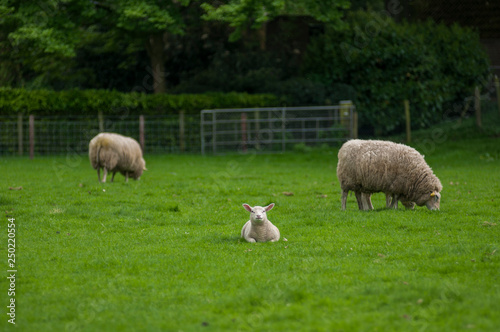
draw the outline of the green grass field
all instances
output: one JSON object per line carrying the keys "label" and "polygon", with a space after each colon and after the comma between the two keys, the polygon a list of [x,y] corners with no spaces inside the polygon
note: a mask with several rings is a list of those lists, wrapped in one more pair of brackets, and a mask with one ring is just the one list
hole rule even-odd
{"label": "green grass field", "polygon": [[[500,138],[489,135],[474,135],[468,140],[459,137],[465,128],[445,128],[416,135],[415,143],[443,184],[441,211],[431,211],[419,206],[414,211],[386,210],[384,194],[373,195],[374,211],[358,211],[354,196],[348,196],[347,211],[340,210],[340,188],[335,174],[338,149],[327,149],[272,155],[197,156],[185,155],[146,156],[148,170],[139,181],[124,182],[124,177],[118,174],[114,183],[99,184],[86,156],[37,157],[33,160],[13,157],[0,159],[0,202],[2,215],[1,264],[4,276],[8,276],[8,218],[15,218],[16,232],[15,328],[20,331],[412,331],[498,331],[500,321]],[[241,204],[262,205],[275,201],[276,207],[267,216],[281,231],[280,242],[249,244],[240,239],[240,231],[249,216]],[[8,321],[10,281],[4,277],[0,279],[0,331],[13,329]]]}

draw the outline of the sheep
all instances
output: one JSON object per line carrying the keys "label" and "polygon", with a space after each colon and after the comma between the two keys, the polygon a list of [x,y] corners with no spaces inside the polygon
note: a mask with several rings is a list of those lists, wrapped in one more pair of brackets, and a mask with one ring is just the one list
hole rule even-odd
{"label": "sheep", "polygon": [[267,217],[266,212],[271,210],[276,204],[272,203],[265,207],[257,206],[252,207],[247,204],[243,204],[243,206],[246,210],[250,212],[250,220],[245,223],[242,229],[241,233],[241,237],[247,241],[252,243],[259,242],[265,242],[269,241],[273,242],[278,241],[280,237],[280,233],[278,228],[269,221]]}
{"label": "sheep", "polygon": [[135,179],[139,179],[146,167],[145,161],[143,158],[141,148],[137,141],[132,138],[113,133],[100,133],[91,140],[89,144],[89,157],[92,167],[97,170],[98,179],[101,183],[100,170],[102,167],[104,171],[102,182],[106,182],[107,172],[112,172],[111,182],[113,182],[116,171],[125,176],[127,183],[129,175]]}
{"label": "sheep", "polygon": [[[433,173],[421,154],[414,149],[405,145],[387,141],[373,140],[351,140],[343,144],[338,154],[337,176],[342,190],[341,208],[345,210],[348,191],[355,191],[359,209],[364,210],[373,209],[370,198],[371,193],[382,192],[386,193],[386,203],[390,207],[396,207],[398,199],[408,208],[412,208],[415,204],[419,206],[426,205],[429,210],[439,210],[442,186],[439,180]],[[389,195],[392,200],[389,205]]]}

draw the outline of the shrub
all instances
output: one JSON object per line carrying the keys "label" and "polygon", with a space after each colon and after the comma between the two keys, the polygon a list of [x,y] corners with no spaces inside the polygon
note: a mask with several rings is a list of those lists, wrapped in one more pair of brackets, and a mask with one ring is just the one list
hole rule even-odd
{"label": "shrub", "polygon": [[174,95],[166,94],[157,94],[149,95],[137,93],[121,93],[116,91],[100,90],[67,90],[58,92],[49,90],[26,90],[22,89],[0,88],[0,114],[5,115],[20,112],[43,115],[84,115],[95,116],[99,110],[106,115],[136,114],[155,115],[176,114],[183,110],[186,114],[197,114],[203,109],[276,106],[279,100],[274,96],[269,94],[255,95],[244,93],[225,93],[185,94]]}
{"label": "shrub", "polygon": [[455,25],[448,27],[430,22],[415,24],[404,23],[398,24],[391,19],[375,13],[358,12],[351,15],[348,20],[350,28],[341,32],[327,33],[314,39],[311,43],[305,58],[302,70],[310,79],[319,81],[328,86],[341,83],[352,86],[356,92],[354,99],[359,113],[360,126],[374,126],[376,134],[387,134],[401,127],[404,122],[403,99],[409,99],[411,103],[412,125],[417,128],[425,127],[440,120],[445,112],[446,108],[472,94],[475,85],[484,81],[489,69],[486,54],[481,50],[478,34],[472,30]]}

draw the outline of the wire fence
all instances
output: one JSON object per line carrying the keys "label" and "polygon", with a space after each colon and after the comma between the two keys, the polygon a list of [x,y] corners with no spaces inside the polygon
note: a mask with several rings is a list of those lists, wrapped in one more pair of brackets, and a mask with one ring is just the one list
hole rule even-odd
{"label": "wire fence", "polygon": [[343,101],[337,106],[289,107],[261,108],[202,110],[201,115],[200,131],[201,135],[201,150],[202,154],[210,153],[217,154],[237,151],[245,153],[250,151],[259,153],[276,152],[283,152],[298,145],[337,144],[357,135],[357,120],[355,108],[351,101]]}
{"label": "wire fence", "polygon": [[161,116],[145,116],[142,129],[139,116],[115,117],[105,117],[101,123],[96,119],[80,116],[72,116],[64,118],[51,116],[35,116],[31,122],[29,116],[0,117],[0,155],[53,155],[71,153],[87,153],[89,141],[100,132],[113,132],[132,137],[143,144],[144,153],[174,153],[183,152],[198,153],[200,149],[199,116],[187,116],[182,118],[177,115]]}
{"label": "wire fence", "polygon": [[35,156],[73,154],[83,155],[87,154],[89,141],[100,132],[113,132],[134,138],[140,143],[145,154],[162,153],[194,153],[261,152],[281,152],[291,148],[297,144],[313,145],[332,144],[354,137],[354,107],[350,101],[347,105],[306,108],[292,108],[213,110],[204,111],[199,115],[181,113],[176,115],[150,116],[129,115],[105,117],[101,115],[94,117],[74,115],[68,116],[36,116],[28,115],[0,116],[0,156],[29,155],[31,159]]}

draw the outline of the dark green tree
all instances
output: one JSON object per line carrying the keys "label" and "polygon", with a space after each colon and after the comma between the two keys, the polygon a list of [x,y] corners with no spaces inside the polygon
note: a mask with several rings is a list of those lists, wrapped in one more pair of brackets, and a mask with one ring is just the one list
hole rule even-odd
{"label": "dark green tree", "polygon": [[131,50],[145,49],[150,59],[150,71],[154,79],[150,86],[155,93],[166,92],[166,79],[164,73],[164,48],[169,36],[180,34],[184,32],[183,11],[191,0],[168,1],[150,0],[143,1],[135,0],[120,1],[116,0],[88,1],[84,0],[68,0],[63,2],[48,0],[32,2],[16,0],[0,0],[0,43],[2,47],[0,73],[4,85],[24,86],[24,79],[32,72],[37,86],[42,86],[49,76],[64,76],[74,64],[74,60],[79,49],[100,40],[102,45],[117,42],[125,41]]}

